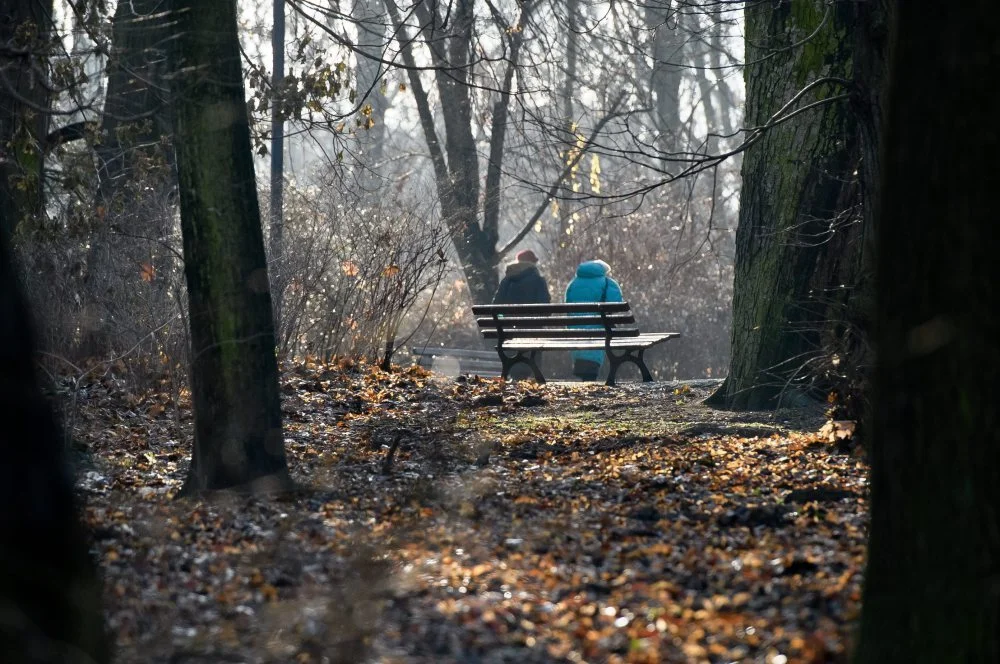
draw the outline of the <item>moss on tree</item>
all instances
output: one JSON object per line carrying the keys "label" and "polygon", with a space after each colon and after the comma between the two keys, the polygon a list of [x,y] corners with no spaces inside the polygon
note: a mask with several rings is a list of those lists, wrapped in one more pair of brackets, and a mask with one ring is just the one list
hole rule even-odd
{"label": "moss on tree", "polygon": [[186,279],[188,284],[192,350],[192,388],[195,418],[194,454],[184,493],[227,488],[283,488],[290,484],[283,444],[272,311],[244,93],[234,3],[204,3],[190,0],[176,3],[179,35],[173,61],[176,73],[175,131]]}
{"label": "moss on tree", "polygon": [[[858,279],[861,253],[858,172],[860,141],[857,123],[845,98],[820,104],[789,121],[773,126],[744,156],[735,271],[731,368],[728,378],[709,403],[735,409],[766,409],[797,402],[803,395],[816,391],[809,363],[823,354],[821,341],[826,330],[844,317],[844,308]],[[784,105],[809,83],[828,77],[848,81],[853,77],[853,47],[847,36],[855,22],[853,10],[839,4],[829,5],[816,0],[793,0],[787,3],[758,3],[746,9],[746,125],[764,127]],[[811,89],[792,109],[847,93],[843,85],[832,81]]]}

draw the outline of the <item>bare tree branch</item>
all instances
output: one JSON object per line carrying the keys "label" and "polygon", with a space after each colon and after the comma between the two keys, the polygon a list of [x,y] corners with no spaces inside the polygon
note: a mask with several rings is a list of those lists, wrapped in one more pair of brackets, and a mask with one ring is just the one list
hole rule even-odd
{"label": "bare tree branch", "polygon": [[501,260],[526,237],[548,207],[552,199],[556,197],[562,183],[575,167],[586,152],[588,147],[593,144],[601,130],[612,118],[617,116],[617,110],[624,98],[623,92],[612,104],[608,113],[595,126],[592,133],[583,146],[566,165],[559,177],[550,188],[544,201],[537,207],[535,212],[529,220],[513,238],[497,251],[498,260]]}

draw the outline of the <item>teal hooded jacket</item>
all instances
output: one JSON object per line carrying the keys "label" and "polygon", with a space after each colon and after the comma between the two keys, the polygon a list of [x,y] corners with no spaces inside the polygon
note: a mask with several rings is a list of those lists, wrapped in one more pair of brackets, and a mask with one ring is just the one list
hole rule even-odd
{"label": "teal hooded jacket", "polygon": [[[622,292],[619,284],[609,276],[610,268],[606,262],[599,260],[594,260],[581,263],[577,269],[576,276],[568,286],[565,295],[566,303],[587,302],[623,302]],[[602,365],[606,355],[603,350],[589,350],[587,351],[573,351],[572,355],[574,359],[588,360]]]}

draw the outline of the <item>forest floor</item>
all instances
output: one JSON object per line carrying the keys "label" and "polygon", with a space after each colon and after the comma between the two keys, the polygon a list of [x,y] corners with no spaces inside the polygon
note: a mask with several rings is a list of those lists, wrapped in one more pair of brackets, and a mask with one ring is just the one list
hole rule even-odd
{"label": "forest floor", "polygon": [[121,663],[308,662],[538,662],[842,662],[859,608],[867,512],[866,470],[860,455],[820,434],[822,408],[771,413],[724,413],[701,405],[713,383],[503,385],[497,380],[435,377],[415,367],[389,374],[361,366],[288,366],[282,377],[286,446],[293,475],[305,488],[280,497],[221,496],[211,501],[173,499],[183,480],[190,451],[191,406],[162,393],[130,394],[110,377],[81,389],[72,422],[77,446],[90,451],[78,483],[104,579],[107,616]]}

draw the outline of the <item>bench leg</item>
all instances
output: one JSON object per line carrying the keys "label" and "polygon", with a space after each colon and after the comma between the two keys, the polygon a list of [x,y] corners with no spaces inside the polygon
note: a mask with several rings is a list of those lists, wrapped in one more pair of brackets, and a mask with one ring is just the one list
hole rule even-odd
{"label": "bench leg", "polygon": [[502,350],[498,349],[498,355],[501,362],[502,369],[501,374],[502,380],[506,381],[508,377],[510,369],[514,363]]}
{"label": "bench leg", "polygon": [[546,381],[536,361],[538,355],[540,351],[517,351],[514,356],[507,356],[505,351],[498,349],[498,353],[502,364],[502,379],[506,381],[513,366],[519,363],[527,364],[532,370],[535,380],[540,384],[544,384]]}
{"label": "bench leg", "polygon": [[616,386],[615,378],[618,370],[624,360],[622,356],[617,356],[610,350],[605,350],[610,363],[609,372],[606,381],[606,386]]}
{"label": "bench leg", "polygon": [[531,351],[528,356],[524,361],[524,362],[528,364],[532,370],[537,383],[542,384],[546,382],[538,364],[538,357],[541,351]]}
{"label": "bench leg", "polygon": [[643,382],[652,382],[653,378],[644,360],[643,356],[645,349],[640,349],[637,354],[637,359],[632,361],[639,367]]}
{"label": "bench leg", "polygon": [[610,363],[609,373],[605,384],[612,387],[616,384],[615,380],[617,372],[621,365],[627,362],[631,362],[637,366],[641,374],[643,382],[652,382],[653,378],[646,365],[643,356],[645,349],[625,349],[621,355],[615,355],[610,349],[606,349],[606,354]]}

